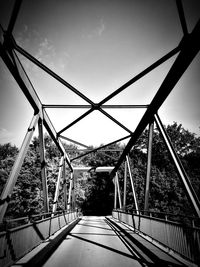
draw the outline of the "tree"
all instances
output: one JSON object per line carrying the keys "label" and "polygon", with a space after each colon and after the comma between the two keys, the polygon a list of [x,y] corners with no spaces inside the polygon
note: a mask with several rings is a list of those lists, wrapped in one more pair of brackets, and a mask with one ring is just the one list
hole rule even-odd
{"label": "tree", "polygon": [[82,209],[84,214],[87,215],[109,215],[111,212],[113,208],[114,196],[113,192],[114,190],[114,185],[111,180],[108,173],[99,173],[93,172],[89,181],[89,184],[86,189],[85,196],[86,196],[85,200],[82,205]]}

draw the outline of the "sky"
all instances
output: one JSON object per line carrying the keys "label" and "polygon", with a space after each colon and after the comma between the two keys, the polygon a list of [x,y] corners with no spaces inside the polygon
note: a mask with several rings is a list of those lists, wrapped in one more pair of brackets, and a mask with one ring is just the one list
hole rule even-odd
{"label": "sky", "polygon": [[[183,35],[175,0],[56,0],[31,1],[27,0],[22,2],[22,4],[13,33],[16,42],[33,56],[46,65],[95,103],[99,102],[133,77],[177,46],[181,40]],[[184,128],[199,135],[200,131],[200,110],[199,106],[200,94],[200,59],[198,54],[159,110],[160,117],[165,125],[171,124],[175,121],[182,124]],[[33,110],[15,81],[0,58],[0,144],[10,142],[20,147],[33,115]],[[97,146],[111,142],[129,134],[98,111],[94,112],[62,134],[67,137],[87,145]],[[84,100],[59,83],[24,57],[18,54],[21,61],[33,84],[35,89],[43,104],[88,104]],[[150,103],[177,56],[176,55],[116,96],[104,104],[141,104],[145,105]],[[51,109],[45,109],[58,132],[86,111],[86,109]],[[106,111],[133,132],[146,109],[106,109]],[[182,0],[188,29],[190,33],[200,17],[200,0]],[[0,23],[6,30],[11,13],[14,1],[10,0],[0,1]]]}

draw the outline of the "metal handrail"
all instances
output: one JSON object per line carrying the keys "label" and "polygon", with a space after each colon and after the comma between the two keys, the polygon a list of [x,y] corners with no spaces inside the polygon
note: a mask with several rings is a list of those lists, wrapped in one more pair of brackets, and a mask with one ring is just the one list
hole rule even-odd
{"label": "metal handrail", "polygon": [[[33,219],[27,223],[16,226],[18,227],[8,228],[6,224],[6,227],[0,233],[0,266],[9,266],[25,255],[34,248],[36,247],[46,240],[51,236],[64,227],[68,225],[72,222],[78,220],[80,214],[76,211],[60,211],[53,213],[56,215],[51,217],[52,213],[43,213],[39,215],[47,218],[40,217],[37,221],[37,215],[33,215],[32,218],[36,218],[36,220]],[[26,220],[31,218],[27,216],[27,217],[18,218],[13,220],[7,222],[17,222],[20,220]]]}
{"label": "metal handrail", "polygon": [[76,210],[60,210],[58,211],[45,213],[33,214],[22,217],[9,219],[4,218],[3,222],[0,225],[0,232],[5,230],[8,229],[17,228],[15,227],[23,226],[32,222],[37,222],[43,219],[49,218],[53,215],[54,217],[58,215],[61,215],[73,212]]}
{"label": "metal handrail", "polygon": [[[166,212],[161,212],[150,210],[140,210],[132,209],[131,211],[127,209],[117,209],[116,211],[124,212],[125,213],[137,215],[138,214],[141,216],[150,217],[153,219],[158,219],[167,221],[173,223],[177,223],[188,226],[200,228],[200,219],[199,217],[191,216],[186,216],[181,214],[175,213],[177,214]],[[155,214],[159,216],[158,217],[154,216]],[[174,217],[174,221],[173,219]]]}
{"label": "metal handrail", "polygon": [[[147,211],[143,211],[139,210],[139,213],[130,212],[126,212],[123,210],[113,210],[112,216],[122,222],[127,224],[134,228],[136,232],[145,236],[150,237],[150,240],[155,243],[155,241],[160,244],[174,255],[178,255],[179,259],[186,259],[187,261],[195,263],[200,262],[200,227],[196,226],[194,228],[194,223],[190,224],[183,223],[183,219],[181,222],[171,221],[166,218],[160,218],[147,215]],[[164,215],[165,213],[154,212],[157,214]],[[180,216],[182,218],[189,219],[187,216]],[[199,218],[192,217],[193,220]],[[174,215],[173,213],[169,215]]]}

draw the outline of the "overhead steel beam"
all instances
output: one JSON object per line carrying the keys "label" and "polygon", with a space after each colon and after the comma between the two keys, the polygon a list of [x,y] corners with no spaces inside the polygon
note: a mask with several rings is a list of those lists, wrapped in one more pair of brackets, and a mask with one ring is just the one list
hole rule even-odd
{"label": "overhead steel beam", "polygon": [[128,128],[121,123],[108,113],[104,110],[100,108],[99,107],[99,111],[105,115],[105,116],[111,120],[116,124],[129,133],[132,134],[132,131],[128,129]]}
{"label": "overhead steel beam", "polygon": [[11,34],[14,28],[15,23],[19,12],[22,1],[23,0],[15,0],[14,6],[13,9],[9,23],[7,30],[8,33]]}
{"label": "overhead steel beam", "polygon": [[71,165],[70,160],[61,141],[60,139],[57,135],[57,133],[52,123],[51,122],[51,121],[48,116],[48,115],[45,110],[43,110],[44,122],[45,127],[53,140],[56,145],[60,151],[62,155],[64,155],[66,163],[67,161],[68,167],[69,167],[72,172],[73,170],[73,169]]}
{"label": "overhead steel beam", "polygon": [[[95,150],[92,148],[84,149],[74,148],[76,149],[70,148],[72,149],[68,148],[70,149],[66,149],[66,152],[91,152]],[[121,152],[124,150],[122,149],[101,149],[101,151],[106,152]]]}
{"label": "overhead steel beam", "polygon": [[186,191],[188,197],[198,217],[200,217],[200,201],[195,192],[188,176],[175,150],[167,133],[158,115],[159,114],[155,114],[155,121],[158,128],[162,136],[170,154],[172,158],[179,176],[182,183]]}
{"label": "overhead steel beam", "polygon": [[[7,67],[25,95],[35,112],[35,113],[39,113],[37,112],[41,111],[41,103],[36,95],[36,93],[33,87],[20,62],[16,54],[14,53],[12,54],[12,58],[8,53],[8,52],[5,48],[1,42],[0,43],[0,54],[3,60]],[[14,62],[10,59],[13,58],[14,60]]]}
{"label": "overhead steel beam", "polygon": [[131,137],[131,135],[127,135],[129,136],[126,136],[122,138],[119,139],[107,144],[94,149],[90,151],[76,157],[72,159],[71,158],[71,162],[77,159],[85,156],[91,153],[96,152],[101,149],[106,147],[110,145],[112,145],[116,143],[120,142],[126,139]]}
{"label": "overhead steel beam", "polygon": [[185,18],[184,11],[182,3],[182,0],[176,0],[177,7],[178,11],[181,24],[184,36],[185,35],[189,34],[188,33],[187,24]]}
{"label": "overhead steel beam", "polygon": [[22,48],[21,47],[17,45],[17,44],[13,39],[13,45],[16,50],[38,66],[49,74],[76,94],[90,104],[91,104],[91,109],[86,112],[83,114],[81,116],[65,127],[58,132],[58,135],[65,131],[74,125],[95,110],[97,110],[103,114],[118,125],[119,126],[125,130],[130,133],[132,133],[130,130],[109,114],[103,110],[101,108],[99,104],[96,104],[84,95],[74,87],[52,71],[38,60],[31,55]]}
{"label": "overhead steel beam", "polygon": [[28,59],[35,64],[40,68],[50,75],[55,79],[65,86],[77,95],[88,103],[92,105],[94,104],[92,101],[83,94],[70,84],[67,82],[62,78],[46,66],[38,60],[35,58],[21,47],[15,42],[13,42],[13,45],[16,51],[17,51]]}
{"label": "overhead steel beam", "polygon": [[101,108],[106,109],[135,109],[142,108],[146,108],[149,106],[147,105],[101,105]]}
{"label": "overhead steel beam", "polygon": [[191,34],[184,36],[181,42],[180,46],[181,50],[175,61],[172,66],[156,94],[150,104],[131,137],[115,167],[115,168],[111,174],[112,179],[114,177],[116,172],[133,146],[136,142],[148,124],[153,118],[154,115],[158,110],[170,93],[190,64],[199,51],[200,49],[200,21],[198,21],[196,25]]}
{"label": "overhead steel beam", "polygon": [[[89,109],[93,106],[89,105],[67,105],[57,104],[59,105],[53,104],[43,104],[43,108],[60,108],[77,109]],[[101,105],[103,106],[99,106],[103,109],[133,109],[142,108],[146,108],[149,106],[147,105]]]}
{"label": "overhead steel beam", "polygon": [[[60,139],[61,138],[68,141],[73,143],[77,145],[79,145],[86,148],[87,149],[91,148],[90,147],[83,144],[79,142],[64,136],[60,135]],[[71,149],[74,151],[79,151],[77,149],[75,150]]]}
{"label": "overhead steel beam", "polygon": [[65,131],[70,128],[78,122],[87,116],[95,110],[97,110],[107,117],[111,120],[116,124],[122,128],[126,131],[130,133],[132,133],[132,131],[131,131],[117,120],[114,118],[104,110],[100,108],[100,107],[96,109],[93,106],[91,109],[84,113],[79,117],[65,127],[58,132],[58,136],[59,135]]}
{"label": "overhead steel beam", "polygon": [[68,105],[62,104],[64,105],[60,104],[43,104],[43,108],[60,108],[75,109],[73,108],[78,109],[89,109],[93,106],[89,105]]}
{"label": "overhead steel beam", "polygon": [[2,58],[7,67],[15,79],[24,94],[34,110],[35,114],[40,113],[40,116],[43,120],[43,122],[48,132],[54,141],[59,150],[60,150],[61,154],[65,154],[68,166],[69,166],[72,171],[72,168],[69,159],[61,142],[59,138],[57,138],[57,134],[45,110],[42,110],[42,104],[34,89],[34,88],[23,67],[18,57],[14,51],[8,52],[9,51],[5,48],[6,44],[5,42],[4,46],[0,41],[0,55]]}
{"label": "overhead steel beam", "polygon": [[118,94],[120,93],[127,88],[150,72],[157,67],[172,57],[180,51],[180,46],[177,47],[168,53],[158,60],[141,72],[134,77],[126,83],[112,93],[108,96],[105,98],[100,102],[99,103],[100,107],[102,105],[114,97]]}
{"label": "overhead steel beam", "polygon": [[38,66],[49,74],[76,94],[90,104],[91,104],[91,109],[86,112],[83,114],[81,116],[65,127],[58,132],[58,135],[65,131],[90,114],[92,112],[95,110],[97,110],[106,116],[111,120],[117,124],[119,126],[125,130],[130,133],[132,133],[130,130],[109,114],[103,110],[101,109],[99,104],[96,104],[67,82],[39,61],[27,52],[24,49],[17,45],[15,41],[13,39],[13,45],[16,50]]}
{"label": "overhead steel beam", "polygon": [[87,116],[92,112],[95,110],[92,108],[86,112],[72,122],[65,127],[59,131],[58,130],[58,135],[59,137],[61,133],[62,133],[74,125],[81,120]]}

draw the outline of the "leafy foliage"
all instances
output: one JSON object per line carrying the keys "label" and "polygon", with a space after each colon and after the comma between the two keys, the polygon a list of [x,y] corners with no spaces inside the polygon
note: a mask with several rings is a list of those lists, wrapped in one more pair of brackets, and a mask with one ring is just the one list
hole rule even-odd
{"label": "leafy foliage", "polygon": [[[162,138],[156,128],[153,137],[152,163],[150,189],[149,204],[150,209],[154,211],[172,212],[178,214],[184,214],[192,215],[192,210],[184,189]],[[13,191],[12,197],[7,212],[7,216],[12,217],[24,216],[30,214],[41,213],[43,210],[43,193],[41,175],[41,166],[39,148],[39,140],[35,136],[30,145]],[[88,173],[82,172],[76,174],[75,185],[76,203],[78,207],[82,209],[85,214],[105,215],[111,213],[114,201],[114,183],[110,178],[108,173],[98,173],[92,171]],[[181,124],[175,122],[171,125],[167,125],[166,129],[193,186],[198,196],[200,193],[200,170],[199,166],[200,156],[200,137],[184,129]],[[145,130],[129,154],[131,171],[139,207],[142,210],[144,206],[144,193],[147,163],[147,152],[148,130]],[[50,208],[52,208],[55,191],[55,186],[58,176],[58,169],[61,155],[56,146],[47,134],[45,137],[45,150],[48,193]],[[107,147],[111,150],[106,152],[100,150],[86,155],[73,161],[73,166],[90,166],[94,168],[101,166],[114,166],[120,155],[121,145],[114,144]],[[8,178],[18,152],[18,148],[9,143],[0,146],[0,191],[1,193]],[[130,210],[136,209],[135,208],[130,178],[128,173],[127,181],[126,208]],[[64,143],[64,147],[72,159],[84,152],[79,152],[76,146]],[[64,209],[64,195],[63,191],[65,180],[62,176],[59,191],[59,197],[58,209]],[[119,170],[119,182],[122,196],[123,198],[125,164],[122,164]],[[66,185],[68,191],[69,185],[70,171],[66,167]]]}

